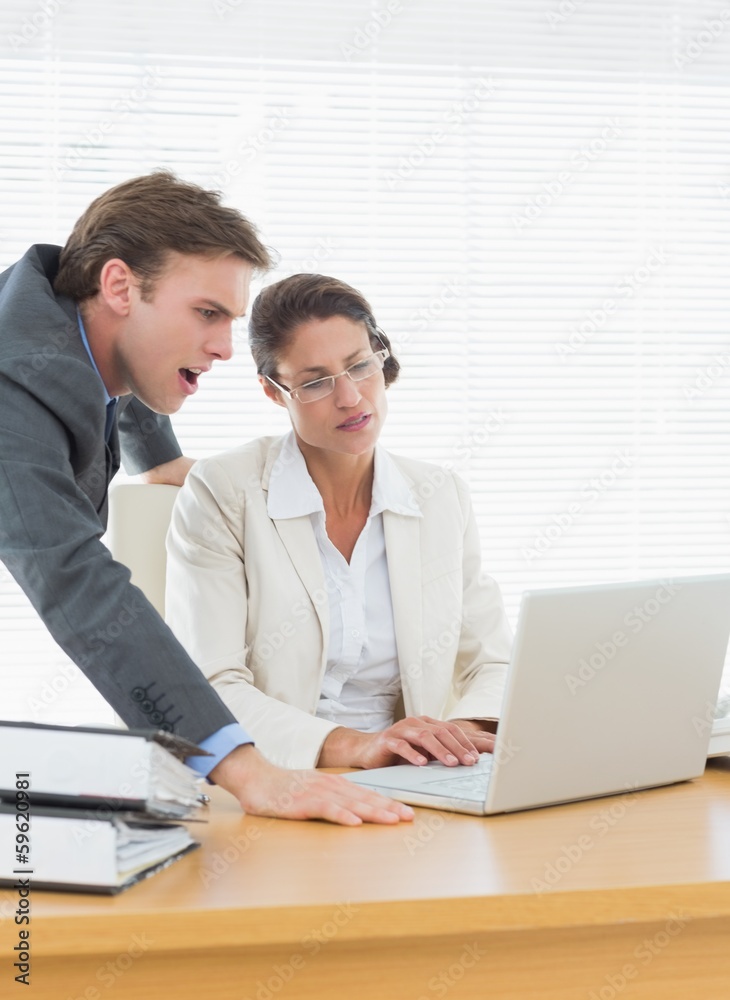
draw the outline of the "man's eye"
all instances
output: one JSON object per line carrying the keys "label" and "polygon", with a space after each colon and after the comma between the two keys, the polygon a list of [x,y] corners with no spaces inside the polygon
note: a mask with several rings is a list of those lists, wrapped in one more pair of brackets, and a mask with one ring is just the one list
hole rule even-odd
{"label": "man's eye", "polygon": [[210,309],[201,308],[199,311],[201,315],[202,315],[204,319],[209,319],[216,315],[216,310]]}
{"label": "man's eye", "polygon": [[370,370],[373,364],[372,359],[366,359],[350,367],[349,371],[354,374],[362,373]]}

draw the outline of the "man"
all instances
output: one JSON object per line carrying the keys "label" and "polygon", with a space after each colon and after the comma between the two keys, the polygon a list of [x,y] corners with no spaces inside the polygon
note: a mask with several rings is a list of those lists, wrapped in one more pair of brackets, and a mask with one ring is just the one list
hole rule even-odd
{"label": "man", "polygon": [[192,462],[182,456],[166,415],[176,412],[214,363],[232,356],[232,321],[246,312],[251,272],[270,267],[270,258],[252,226],[236,211],[221,205],[217,194],[179,180],[165,171],[120,184],[96,199],[78,221],[65,247],[34,246],[0,277],[0,555],[57,641],[129,726],[152,726],[178,732],[214,754],[189,759],[197,770],[233,793],[247,812],[294,818],[320,817],[352,826],[367,821],[390,823],[413,817],[410,808],[361,790],[338,776],[281,770],[266,762],[142,593],[130,584],[128,571],[113,559],[100,540],[106,526],[108,485],[119,466],[121,445],[129,473],[143,473],[147,481],[181,484]]}

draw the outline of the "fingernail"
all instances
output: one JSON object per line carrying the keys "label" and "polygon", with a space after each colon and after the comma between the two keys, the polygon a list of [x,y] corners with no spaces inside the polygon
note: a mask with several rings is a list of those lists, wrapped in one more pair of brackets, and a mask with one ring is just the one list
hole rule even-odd
{"label": "fingernail", "polygon": [[453,764],[458,763],[457,758],[453,755],[451,754],[447,754],[446,758],[446,762],[450,764]]}

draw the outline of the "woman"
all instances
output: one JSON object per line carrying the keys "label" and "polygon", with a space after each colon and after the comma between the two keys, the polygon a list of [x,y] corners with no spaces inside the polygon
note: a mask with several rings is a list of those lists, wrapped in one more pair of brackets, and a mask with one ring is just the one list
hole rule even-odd
{"label": "woman", "polygon": [[387,411],[386,391],[400,369],[362,294],[339,280],[317,274],[299,274],[263,289],[253,305],[249,341],[266,397],[287,410],[293,430],[283,438],[264,437],[195,465],[177,499],[168,540],[167,616],[174,631],[267,758],[282,766],[380,766],[407,761],[420,765],[433,758],[449,765],[475,763],[480,752],[492,750],[511,638],[497,584],[480,576],[480,545],[466,487],[458,477],[430,464],[393,456],[377,444]]}

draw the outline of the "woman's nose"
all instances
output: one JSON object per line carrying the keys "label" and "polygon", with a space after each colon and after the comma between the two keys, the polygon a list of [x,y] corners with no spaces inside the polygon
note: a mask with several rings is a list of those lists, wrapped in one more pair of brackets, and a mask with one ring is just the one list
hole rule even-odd
{"label": "woman's nose", "polygon": [[345,373],[335,381],[335,391],[336,405],[344,407],[350,407],[356,404],[362,396],[356,383],[351,380]]}

